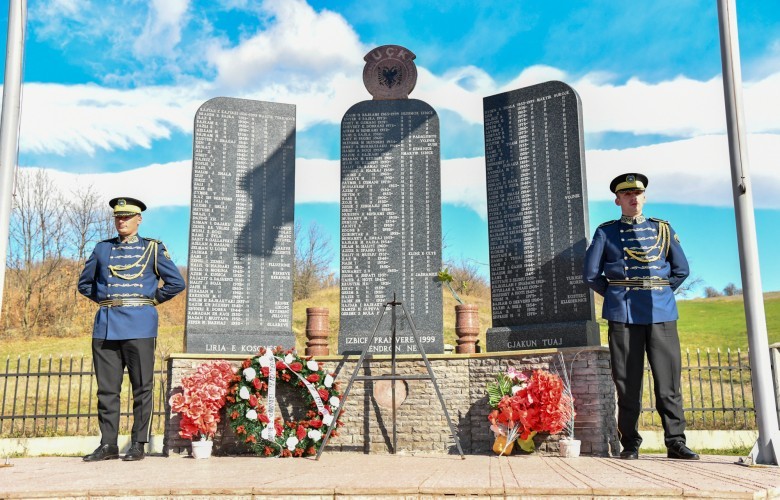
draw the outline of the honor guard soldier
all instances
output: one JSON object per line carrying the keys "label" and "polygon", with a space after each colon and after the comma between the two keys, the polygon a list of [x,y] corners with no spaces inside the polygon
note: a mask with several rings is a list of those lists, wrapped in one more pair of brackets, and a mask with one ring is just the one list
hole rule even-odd
{"label": "honor guard soldier", "polygon": [[[109,204],[113,212],[118,237],[99,242],[86,262],[78,283],[78,291],[99,305],[94,322],[92,340],[92,350],[98,389],[98,418],[102,444],[93,452],[83,458],[89,462],[120,458],[117,443],[120,414],[120,395],[124,369],[127,368],[133,395],[133,422],[130,447],[122,460],[133,461],[144,459],[145,445],[149,440],[150,424],[153,407],[153,390],[155,347],[158,330],[158,314],[155,306],[172,298],[185,289],[184,279],[161,241],[138,236],[138,228],[142,221],[142,213],[147,208],[141,200],[126,197],[112,199]],[[159,279],[163,281],[163,286],[158,288]]]}
{"label": "honor guard soldier", "polygon": [[667,221],[644,217],[643,209],[648,178],[638,173],[618,175],[610,184],[610,190],[616,195],[615,204],[621,208],[622,218],[601,224],[597,229],[587,250],[584,265],[584,281],[592,289],[604,297],[602,317],[607,320],[612,371],[618,398],[618,430],[622,447],[621,459],[637,459],[642,439],[638,431],[638,420],[640,415],[645,351],[649,361],[655,384],[656,406],[661,418],[668,458],[699,460],[698,455],[686,446],[685,425],[680,384],[681,376],[681,352],[677,329],[678,314],[674,292],[689,275],[689,267],[678,237]]}

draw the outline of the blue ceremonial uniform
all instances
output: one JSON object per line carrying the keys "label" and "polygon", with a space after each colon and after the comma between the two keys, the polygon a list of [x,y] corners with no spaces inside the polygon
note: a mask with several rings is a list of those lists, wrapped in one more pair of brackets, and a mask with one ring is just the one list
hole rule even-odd
{"label": "blue ceremonial uniform", "polygon": [[[161,241],[134,236],[127,243],[122,243],[118,237],[99,242],[86,263],[78,283],[79,293],[102,305],[96,315],[93,328],[93,339],[120,340],[157,337],[158,315],[154,306],[172,298],[185,289],[184,279],[176,266],[169,257]],[[123,300],[134,304],[114,308],[109,302],[116,299]],[[164,286],[158,288],[158,282],[162,278]],[[109,266],[115,267],[113,273]]]}
{"label": "blue ceremonial uniform", "polygon": [[[120,413],[120,398],[123,375],[126,367],[133,392],[133,411],[132,444],[123,460],[139,460],[144,458],[144,446],[148,441],[153,405],[154,362],[155,344],[158,331],[158,314],[155,306],[172,298],[186,288],[183,277],[169,256],[164,244],[158,240],[143,238],[133,234],[123,241],[118,237],[99,242],[86,262],[78,283],[79,292],[100,305],[94,320],[92,339],[92,353],[98,387],[98,419],[101,432],[101,446],[93,453],[84,457],[85,462],[118,458],[117,442]],[[145,208],[139,200],[120,199],[119,210],[115,210],[116,223],[119,228],[123,217],[130,221]],[[160,278],[165,283],[158,288]],[[128,214],[124,210],[136,210]]]}
{"label": "blue ceremonial uniform", "polygon": [[602,317],[610,322],[608,330],[612,372],[618,395],[618,429],[623,450],[621,458],[637,458],[642,439],[638,431],[638,419],[641,412],[642,382],[644,371],[644,357],[646,352],[655,381],[656,407],[661,417],[665,442],[673,458],[681,458],[673,450],[684,448],[689,455],[682,458],[691,458],[696,455],[685,447],[685,424],[680,387],[681,364],[680,347],[676,324],[678,316],[674,292],[689,275],[689,266],[676,234],[667,221],[639,216],[634,217],[624,216],[619,220],[610,221],[598,227],[586,252],[583,277],[586,284],[604,297]]}
{"label": "blue ceremonial uniform", "polygon": [[[638,223],[628,223],[621,220],[610,221],[598,227],[586,254],[584,268],[584,281],[591,288],[604,297],[602,317],[606,320],[632,324],[650,324],[678,320],[678,313],[673,293],[689,275],[689,266],[676,234],[666,221],[641,217]],[[657,256],[657,260],[646,262]],[[610,285],[610,281],[620,283]]]}
{"label": "blue ceremonial uniform", "polygon": [[682,404],[681,381],[681,356],[677,325],[678,313],[673,293],[689,275],[688,263],[675,232],[666,221],[643,217],[642,210],[648,178],[639,172],[618,175],[610,184],[610,191],[616,194],[615,204],[621,208],[622,218],[602,224],[597,229],[584,259],[583,280],[592,289],[604,297],[602,317],[608,321],[608,333],[612,376],[616,387],[618,410],[617,426],[623,449],[620,454],[621,459],[638,459],[642,438],[638,431],[638,421],[642,408],[642,384],[646,353],[654,379],[655,406],[661,418],[668,458],[699,459],[698,455],[685,445],[685,419]]}

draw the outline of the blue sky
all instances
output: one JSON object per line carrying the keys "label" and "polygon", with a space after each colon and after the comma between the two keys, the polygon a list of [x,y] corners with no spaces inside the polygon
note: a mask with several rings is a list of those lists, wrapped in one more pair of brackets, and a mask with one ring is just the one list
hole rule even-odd
{"label": "blue sky", "polygon": [[[590,227],[618,215],[607,187],[612,176],[628,171],[642,171],[650,177],[646,214],[670,220],[681,237],[695,276],[719,290],[740,277],[725,126],[716,6],[713,0],[597,1],[421,1],[183,0],[120,1],[92,0],[29,0],[24,100],[20,147],[21,168],[46,168],[64,188],[90,184],[110,198],[119,195],[138,196],[151,206],[144,221],[143,234],[164,239],[178,263],[186,265],[188,233],[193,116],[200,104],[215,96],[228,96],[297,104],[297,155],[296,218],[305,225],[315,220],[331,234],[336,259],[338,255],[339,122],[350,105],[370,98],[362,83],[363,56],[376,45],[401,44],[416,53],[419,76],[413,97],[430,103],[439,113],[441,125],[443,231],[446,236],[445,258],[474,259],[488,275],[482,97],[554,79],[573,85],[583,99]],[[780,266],[775,256],[780,233],[780,3],[737,0],[747,129],[764,291],[780,290]]]}

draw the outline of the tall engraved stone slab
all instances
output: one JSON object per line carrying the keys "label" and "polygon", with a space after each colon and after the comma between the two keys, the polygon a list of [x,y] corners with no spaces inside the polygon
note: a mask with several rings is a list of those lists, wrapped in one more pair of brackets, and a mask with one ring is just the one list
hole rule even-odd
{"label": "tall engraved stone slab", "polygon": [[275,345],[294,347],[295,339],[292,329],[292,284],[295,159],[295,105],[230,98],[215,98],[203,104],[195,115],[189,263],[189,277],[185,335],[187,352],[254,354],[260,346]]}
{"label": "tall engraved stone slab", "polygon": [[[342,121],[341,144],[341,291],[339,353],[361,353],[374,328],[382,305],[396,296],[408,309],[426,353],[443,353],[442,312],[442,290],[436,276],[441,267],[440,140],[438,115],[427,103],[411,99],[362,101],[348,110]],[[405,354],[417,352],[408,324],[403,320],[399,306],[396,333],[396,353]],[[391,353],[389,307],[371,350],[375,353]]]}
{"label": "tall engraved stone slab", "polygon": [[582,273],[588,228],[581,104],[575,90],[562,82],[552,81],[484,98],[484,113],[489,243],[493,326],[487,333],[488,351],[498,351],[599,345],[599,332],[595,317],[592,292],[583,284]]}

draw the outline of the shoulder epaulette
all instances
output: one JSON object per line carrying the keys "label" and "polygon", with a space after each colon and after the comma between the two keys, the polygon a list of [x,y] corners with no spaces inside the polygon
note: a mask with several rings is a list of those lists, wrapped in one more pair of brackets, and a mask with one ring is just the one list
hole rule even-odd
{"label": "shoulder epaulette", "polygon": [[599,228],[604,227],[618,222],[618,220],[613,220],[602,223],[597,227]]}
{"label": "shoulder epaulette", "polygon": [[670,223],[666,220],[661,219],[652,217],[648,218],[648,219],[655,222],[668,224]]}
{"label": "shoulder epaulette", "polygon": [[144,240],[151,241],[155,242],[159,244],[162,244],[162,241],[158,239],[151,238],[145,237],[143,237]]}

